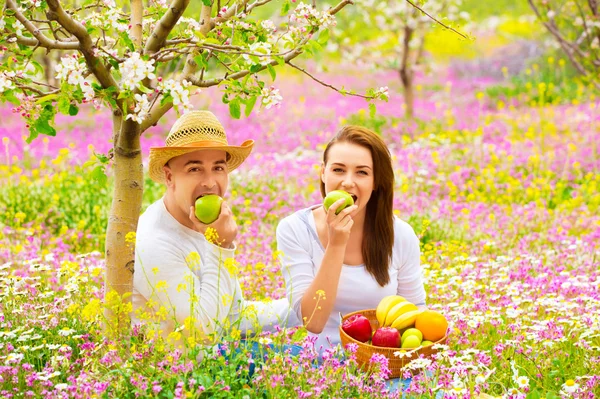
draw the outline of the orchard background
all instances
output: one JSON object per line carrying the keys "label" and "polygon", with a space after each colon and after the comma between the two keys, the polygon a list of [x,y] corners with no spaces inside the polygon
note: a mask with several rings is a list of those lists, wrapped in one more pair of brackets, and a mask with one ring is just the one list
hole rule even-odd
{"label": "orchard background", "polygon": [[[430,20],[419,31],[424,39],[411,46],[419,57],[404,65],[399,38],[384,32],[401,32],[370,13],[369,2],[349,5],[337,15],[337,25],[293,67],[261,72],[268,92],[260,93],[254,111],[247,117],[215,90],[189,91],[192,108],[212,110],[224,124],[231,144],[254,138],[256,148],[243,166],[232,174],[228,198],[241,227],[237,257],[239,274],[247,299],[284,296],[274,232],[279,220],[298,209],[319,202],[318,169],[324,144],[343,124],[361,124],[381,133],[392,151],[396,175],[395,212],[411,224],[422,240],[422,262],[429,307],[445,313],[452,325],[447,345],[434,360],[416,359],[408,368],[419,370],[405,396],[431,399],[441,391],[446,398],[473,397],[480,393],[507,398],[600,398],[600,115],[594,58],[598,53],[598,13],[585,19],[589,47],[577,51],[557,39],[547,27],[581,28],[576,19],[566,25],[569,8],[539,11],[524,2],[498,1],[491,4],[469,0],[435,8],[435,17],[468,36],[468,40]],[[109,109],[81,103],[76,116],[56,114],[54,138],[43,133],[31,141],[25,119],[7,101],[0,108],[0,398],[201,397],[399,397],[398,392],[386,392],[384,360],[375,358],[372,373],[360,372],[352,360],[342,365],[335,355],[313,368],[314,355],[302,329],[260,335],[260,343],[298,343],[306,348],[299,357],[268,353],[266,364],[249,377],[252,362],[245,351],[234,351],[241,337],[235,329],[223,340],[229,344],[225,354],[209,353],[201,363],[159,341],[148,341],[134,329],[129,346],[112,341],[103,331],[105,304],[105,240],[114,182],[112,159],[114,115]],[[148,148],[162,143],[177,114],[172,110],[141,134],[142,163],[147,166]],[[165,189],[145,177],[141,210],[162,196]],[[400,78],[402,65],[411,67],[414,104],[407,113],[406,84]],[[0,90],[15,89],[10,69],[1,69]],[[282,14],[278,4],[254,17],[259,20]],[[339,93],[345,90],[364,94],[373,100]],[[9,56],[6,47],[0,55],[3,65]]]}

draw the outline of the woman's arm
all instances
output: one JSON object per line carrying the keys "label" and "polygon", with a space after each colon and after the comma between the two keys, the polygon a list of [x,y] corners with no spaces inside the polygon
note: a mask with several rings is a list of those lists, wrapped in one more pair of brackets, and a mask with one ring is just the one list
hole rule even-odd
{"label": "woman's arm", "polygon": [[426,308],[426,294],[422,277],[422,270],[420,264],[420,242],[411,226],[405,222],[400,220],[396,220],[396,224],[400,228],[397,228],[395,234],[396,240],[401,240],[395,244],[396,248],[400,248],[401,254],[400,266],[398,274],[398,280],[397,295],[402,296],[419,307],[421,309]]}
{"label": "woman's arm", "polygon": [[357,208],[355,206],[347,208],[336,216],[334,210],[344,201],[339,201],[331,206],[327,216],[329,240],[320,267],[315,275],[312,255],[307,252],[302,245],[302,241],[310,240],[310,236],[301,229],[302,233],[295,232],[289,220],[285,220],[278,226],[277,233],[278,250],[283,253],[283,268],[282,272],[286,280],[287,294],[289,300],[298,317],[310,332],[320,333],[324,327],[334,306],[344,257],[348,240],[353,223],[352,218],[348,215]]}

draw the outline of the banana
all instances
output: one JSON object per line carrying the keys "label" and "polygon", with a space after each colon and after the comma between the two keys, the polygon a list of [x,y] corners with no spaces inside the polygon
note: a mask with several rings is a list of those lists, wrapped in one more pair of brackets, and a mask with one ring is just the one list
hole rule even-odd
{"label": "banana", "polygon": [[394,321],[399,317],[408,312],[413,311],[418,309],[417,306],[410,302],[405,301],[397,304],[390,309],[387,314],[384,322],[384,326],[391,326]]}
{"label": "banana", "polygon": [[379,303],[376,309],[376,317],[378,321],[380,326],[384,326],[384,322],[389,311],[392,307],[401,302],[407,301],[404,298],[398,295],[390,295],[383,298]]}
{"label": "banana", "polygon": [[422,311],[417,309],[404,313],[397,318],[391,323],[391,327],[401,330],[405,328],[409,327],[414,324],[417,317]]}

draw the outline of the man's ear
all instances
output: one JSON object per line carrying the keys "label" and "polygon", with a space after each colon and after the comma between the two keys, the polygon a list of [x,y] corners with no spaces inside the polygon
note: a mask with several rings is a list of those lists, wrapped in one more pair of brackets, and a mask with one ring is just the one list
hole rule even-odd
{"label": "man's ear", "polygon": [[165,174],[165,181],[167,185],[169,187],[173,185],[172,177],[173,175],[171,170],[167,163],[163,167],[163,171]]}

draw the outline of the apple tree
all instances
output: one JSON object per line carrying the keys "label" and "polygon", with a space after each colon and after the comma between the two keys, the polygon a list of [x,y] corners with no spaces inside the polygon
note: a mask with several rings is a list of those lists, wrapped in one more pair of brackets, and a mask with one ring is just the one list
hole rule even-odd
{"label": "apple tree", "polygon": [[459,11],[461,0],[439,0],[401,1],[355,0],[355,6],[339,19],[339,31],[335,32],[335,41],[343,58],[349,61],[367,64],[380,68],[397,70],[402,84],[405,103],[405,115],[412,118],[414,111],[414,77],[416,67],[425,61],[424,47],[426,35],[436,23],[438,28],[449,29],[466,39],[465,35],[451,27],[468,20],[468,13]]}
{"label": "apple tree", "polygon": [[530,5],[537,17],[548,31],[556,40],[574,67],[599,90],[600,88],[600,2],[596,0],[528,0]]}
{"label": "apple tree", "polygon": [[[292,65],[293,60],[302,55],[310,56],[321,49],[336,21],[336,15],[353,1],[344,0],[328,8],[287,0],[279,0],[277,20],[255,18],[256,10],[269,4],[273,0],[201,0],[192,10],[189,0],[133,0],[126,2],[109,0],[6,0],[0,18],[0,99],[10,102],[23,118],[29,130],[28,143],[40,135],[56,136],[54,121],[56,113],[76,116],[82,105],[109,108],[113,117],[112,148],[105,160],[110,160],[114,177],[114,189],[106,235],[106,268],[105,283],[107,331],[118,334],[128,331],[129,321],[127,311],[113,311],[111,304],[127,309],[127,295],[132,289],[134,248],[125,241],[128,233],[135,232],[142,203],[143,173],[140,135],[172,108],[181,113],[191,108],[190,97],[202,91],[221,96],[235,119],[250,114],[255,106],[270,107],[282,100],[278,90],[265,82],[275,80],[277,69]],[[372,91],[367,100],[386,99],[385,93]],[[48,70],[53,63],[43,62],[45,56],[57,61],[54,71]]]}

